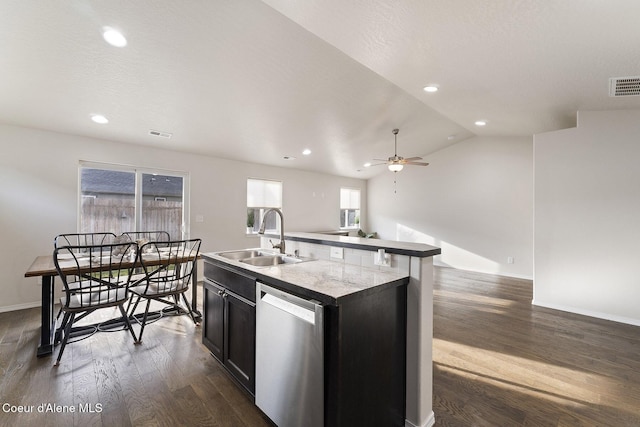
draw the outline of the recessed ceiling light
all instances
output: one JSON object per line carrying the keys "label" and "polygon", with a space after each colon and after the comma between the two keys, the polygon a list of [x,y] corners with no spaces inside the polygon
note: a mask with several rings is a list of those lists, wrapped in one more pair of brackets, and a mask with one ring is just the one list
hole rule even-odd
{"label": "recessed ceiling light", "polygon": [[91,116],[92,121],[99,124],[105,124],[109,122],[109,121],[105,116],[96,114]]}
{"label": "recessed ceiling light", "polygon": [[371,163],[369,162],[366,163],[362,166],[366,167],[370,167],[371,165]]}
{"label": "recessed ceiling light", "polygon": [[123,34],[117,30],[113,28],[109,27],[103,27],[103,37],[107,43],[113,46],[118,47],[123,47],[127,45],[127,41]]}
{"label": "recessed ceiling light", "polygon": [[304,149],[302,153],[304,155],[309,155],[311,154],[311,150],[309,149]]}
{"label": "recessed ceiling light", "polygon": [[475,125],[480,127],[485,126],[488,122],[485,120],[477,120],[479,121],[475,121]]}
{"label": "recessed ceiling light", "polygon": [[438,91],[439,90],[439,86],[435,84],[430,84],[426,86],[422,89],[426,92],[433,93]]}

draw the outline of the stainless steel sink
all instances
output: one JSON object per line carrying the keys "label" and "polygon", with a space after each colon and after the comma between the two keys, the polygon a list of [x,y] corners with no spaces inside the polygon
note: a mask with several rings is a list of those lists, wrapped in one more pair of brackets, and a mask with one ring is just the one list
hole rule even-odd
{"label": "stainless steel sink", "polygon": [[267,266],[275,266],[283,264],[290,264],[313,260],[310,258],[302,258],[291,255],[286,255],[267,250],[259,249],[246,249],[242,250],[237,250],[221,252],[218,252],[217,255],[228,259],[238,261],[249,265],[266,267]]}
{"label": "stainless steel sink", "polygon": [[272,256],[258,256],[250,258],[245,259],[241,259],[240,262],[248,264],[255,266],[273,266],[283,264],[285,263],[284,258],[285,257],[274,255]]}
{"label": "stainless steel sink", "polygon": [[274,266],[284,264],[288,264],[297,263],[310,260],[310,259],[297,258],[292,256],[282,255],[261,255],[263,256],[252,257],[254,258],[241,259],[240,262],[248,264],[255,266]]}
{"label": "stainless steel sink", "polygon": [[230,259],[235,260],[239,260],[258,257],[260,256],[271,255],[271,253],[257,249],[249,249],[247,250],[238,250],[223,252],[219,252],[217,255]]}

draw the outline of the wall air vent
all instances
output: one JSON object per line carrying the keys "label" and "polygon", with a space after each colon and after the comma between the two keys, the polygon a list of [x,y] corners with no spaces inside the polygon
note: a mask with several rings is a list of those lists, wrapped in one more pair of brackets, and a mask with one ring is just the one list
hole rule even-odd
{"label": "wall air vent", "polygon": [[149,130],[149,135],[150,135],[163,138],[171,138],[172,134],[167,132],[164,132],[156,130]]}
{"label": "wall air vent", "polygon": [[623,77],[611,78],[609,79],[610,83],[609,94],[612,97],[635,96],[640,96],[640,76],[633,76],[629,77]]}

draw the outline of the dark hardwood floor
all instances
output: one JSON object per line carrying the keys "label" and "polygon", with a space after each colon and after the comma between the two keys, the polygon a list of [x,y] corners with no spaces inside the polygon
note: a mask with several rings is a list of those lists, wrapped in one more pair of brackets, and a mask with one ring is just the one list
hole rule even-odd
{"label": "dark hardwood floor", "polygon": [[532,306],[532,281],[479,274],[438,267],[435,273],[434,308],[434,409],[437,426],[640,426],[640,327],[633,326]]}
{"label": "dark hardwood floor", "polygon": [[[445,268],[436,268],[434,303],[434,408],[437,426],[640,426],[640,328],[532,306],[532,286],[530,281],[464,272]],[[187,316],[170,316],[148,326],[142,345],[134,346],[127,332],[102,333],[68,346],[59,367],[53,367],[54,358],[35,358],[39,332],[39,308],[0,314],[0,406],[0,425],[27,426],[270,426],[260,412],[230,379],[201,343],[201,329],[195,327]],[[37,412],[41,404],[49,405],[46,410],[73,408],[76,412]],[[5,412],[11,405],[34,409],[32,413]]]}
{"label": "dark hardwood floor", "polygon": [[[7,412],[0,407],[0,426],[201,426],[270,426],[248,396],[237,387],[201,343],[201,328],[195,326],[188,316],[168,316],[146,326],[142,345],[135,345],[127,331],[101,332],[81,341],[69,344],[65,350],[59,367],[53,367],[54,357],[36,358],[35,353],[39,335],[39,308],[0,314],[0,403],[33,408],[33,413]],[[38,406],[43,403],[75,409],[75,413],[67,412],[52,412],[38,413]]]}

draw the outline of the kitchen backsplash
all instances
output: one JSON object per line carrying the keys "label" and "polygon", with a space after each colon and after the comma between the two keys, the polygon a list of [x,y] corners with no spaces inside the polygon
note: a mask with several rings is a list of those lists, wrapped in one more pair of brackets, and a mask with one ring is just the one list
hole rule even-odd
{"label": "kitchen backsplash", "polygon": [[[390,265],[386,266],[375,265],[374,261],[378,254],[376,251],[371,251],[359,249],[343,248],[343,259],[331,257],[331,246],[290,240],[286,240],[286,254],[292,254],[298,249],[298,255],[302,257],[308,257],[354,265],[383,270],[392,270],[409,272],[410,257],[405,255],[391,254],[385,254],[389,257]],[[266,248],[272,248],[268,238],[263,237],[261,240],[261,247]]]}

